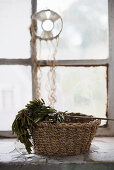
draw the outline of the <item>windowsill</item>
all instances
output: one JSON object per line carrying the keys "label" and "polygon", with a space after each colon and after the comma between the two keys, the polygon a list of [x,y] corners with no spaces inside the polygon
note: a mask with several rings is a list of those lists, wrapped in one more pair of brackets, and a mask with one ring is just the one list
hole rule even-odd
{"label": "windowsill", "polygon": [[39,166],[43,165],[47,166],[52,164],[53,165],[59,166],[61,164],[65,165],[74,164],[91,164],[91,162],[93,166],[93,163],[104,163],[102,164],[110,163],[114,165],[114,137],[95,137],[92,143],[89,153],[82,155],[76,156],[60,157],[51,157],[41,156],[33,154],[23,154],[18,149],[16,145],[16,139],[0,139],[0,167],[3,165],[7,164],[7,166],[10,165],[14,165],[14,166],[19,164],[19,166],[25,165],[35,165]]}

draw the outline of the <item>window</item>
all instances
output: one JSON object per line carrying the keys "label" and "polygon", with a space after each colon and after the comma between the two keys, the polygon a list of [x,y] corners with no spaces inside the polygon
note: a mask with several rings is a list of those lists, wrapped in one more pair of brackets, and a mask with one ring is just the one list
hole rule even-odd
{"label": "window", "polygon": [[[57,101],[55,107],[60,110],[65,110],[90,114],[100,117],[105,117],[114,118],[113,111],[114,91],[113,87],[114,81],[113,79],[114,75],[114,61],[113,57],[114,51],[113,47],[114,39],[113,27],[114,23],[114,9],[113,11],[114,4],[113,0],[105,0],[97,1],[94,3],[90,0],[81,1],[77,0],[67,0],[65,3],[59,2],[55,6],[55,1],[47,0],[49,1],[43,0],[42,1],[32,0],[30,5],[30,0],[20,0],[18,3],[13,0],[9,2],[6,0],[1,2],[0,18],[3,26],[0,29],[0,37],[1,35],[0,43],[1,47],[0,58],[0,72],[1,76],[0,95],[0,100],[5,103],[1,102],[0,115],[2,118],[0,121],[8,121],[8,126],[0,127],[0,131],[5,131],[10,130],[10,125],[16,112],[20,109],[30,100],[32,96],[35,97],[35,91],[36,85],[33,80],[37,73],[32,71],[34,66],[30,56],[30,39],[29,27],[31,22],[31,3],[32,5],[32,14],[43,9],[50,9],[54,10],[62,16],[64,24],[63,30],[60,36],[58,51],[56,58],[57,59],[56,66],[56,79],[57,91],[56,90]],[[47,61],[46,50],[46,46],[45,42],[42,42],[43,51],[42,56],[42,60],[36,63],[40,62],[42,67],[42,87],[41,85],[42,97],[47,101],[45,88],[46,82],[46,75],[49,68],[49,65]],[[114,126],[111,121],[109,122],[103,122],[104,126],[99,128],[98,135],[105,135],[110,136],[114,135]],[[11,111],[3,110],[4,107],[11,109]],[[36,48],[39,48],[38,43]],[[11,120],[8,120],[10,116]],[[31,82],[32,84],[32,90],[31,87]]]}
{"label": "window", "polygon": [[9,0],[1,0],[0,3],[0,20],[1,24],[0,31],[0,131],[10,131],[11,129],[11,125],[18,111],[19,110],[24,107],[27,102],[32,99],[32,85],[30,55],[30,42],[31,36],[30,38],[29,28],[31,21],[31,2],[28,0],[23,0],[17,1],[13,0],[7,1]]}
{"label": "window", "polygon": [[[66,110],[70,112],[77,112],[84,113],[90,115],[92,114],[97,117],[105,117],[106,113],[107,92],[106,87],[106,79],[107,69],[105,66],[101,66],[93,67],[94,66],[89,67],[85,67],[79,66],[80,67],[73,66],[69,67],[61,66],[57,66],[56,71],[56,96],[57,100],[55,104],[55,107],[60,110],[64,111]],[[48,104],[48,91],[46,90],[46,86],[48,89],[48,81],[47,72],[49,71],[49,67],[44,67],[43,66],[42,71],[41,85],[42,99],[43,97]]]}

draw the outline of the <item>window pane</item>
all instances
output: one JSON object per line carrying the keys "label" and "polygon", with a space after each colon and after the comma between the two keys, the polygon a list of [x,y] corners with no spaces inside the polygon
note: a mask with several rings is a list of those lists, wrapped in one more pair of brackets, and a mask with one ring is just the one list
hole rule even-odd
{"label": "window pane", "polygon": [[[108,58],[108,0],[95,0],[95,3],[91,0],[66,0],[65,2],[60,0],[55,2],[56,1],[48,0],[42,0],[38,1],[38,11],[44,9],[50,9],[54,10],[60,14],[63,19],[63,30],[60,36],[59,46],[58,51],[56,58],[59,59],[103,59]],[[49,48],[46,43],[45,46],[45,53],[43,56],[46,60],[46,57],[50,52]],[[54,47],[50,44],[50,48]],[[47,47],[48,49],[48,54],[47,53]],[[44,46],[44,42],[42,41],[42,42]],[[43,49],[43,54],[44,52],[44,47]]]}
{"label": "window pane", "polygon": [[31,69],[30,67],[20,66],[0,66],[0,130],[11,130],[11,126],[17,112],[25,106],[32,97],[31,80]]}
{"label": "window pane", "polygon": [[[57,101],[55,105],[55,108],[61,111],[65,111],[66,110],[69,112],[78,112],[90,115],[92,115],[100,117],[106,117],[107,98],[106,79],[106,67],[102,66],[97,67],[57,67],[56,70],[56,93]],[[48,67],[46,68],[42,68],[42,77],[41,82],[42,80],[42,86],[41,90],[42,96],[41,96],[46,102],[48,105],[48,87],[49,89],[48,74],[49,69]]]}
{"label": "window pane", "polygon": [[30,19],[31,13],[31,1],[29,0],[6,0],[0,0],[0,24],[1,22],[0,29],[0,58],[29,58],[30,56],[30,37],[29,28],[31,21],[31,17]]}

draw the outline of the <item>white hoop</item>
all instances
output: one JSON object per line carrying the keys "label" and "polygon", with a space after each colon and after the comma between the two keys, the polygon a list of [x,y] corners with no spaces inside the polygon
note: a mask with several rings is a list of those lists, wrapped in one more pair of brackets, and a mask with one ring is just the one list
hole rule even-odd
{"label": "white hoop", "polygon": [[[32,22],[31,27],[33,35],[35,35],[38,39],[47,41],[48,40],[52,40],[58,37],[60,34],[62,30],[63,26],[63,22],[61,16],[55,12],[49,9],[45,10],[43,10],[39,12],[34,14],[32,17]],[[51,21],[53,25],[51,29],[49,30],[44,29],[43,25],[45,21]],[[57,22],[55,21],[59,21],[60,22],[59,27],[58,29],[58,26],[56,30],[56,24]],[[37,29],[38,31],[35,30],[34,25],[35,22],[37,22]],[[57,30],[57,32],[54,36],[54,31]],[[40,30],[41,30],[41,33],[37,32]]]}

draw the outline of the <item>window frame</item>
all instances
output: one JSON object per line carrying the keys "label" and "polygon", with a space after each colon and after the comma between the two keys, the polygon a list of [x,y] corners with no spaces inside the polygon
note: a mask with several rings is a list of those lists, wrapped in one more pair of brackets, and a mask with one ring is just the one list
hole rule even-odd
{"label": "window frame", "polygon": [[[113,46],[114,42],[114,30],[113,32],[114,24],[114,1],[112,0],[108,0],[108,18],[109,24],[108,22],[109,28],[109,58],[105,59],[96,59],[78,60],[79,59],[73,60],[56,60],[56,66],[62,66],[77,67],[81,66],[85,67],[96,66],[106,66],[107,68],[107,93],[108,97],[107,106],[107,112],[106,114],[108,118],[114,118],[114,113],[113,115],[114,107],[114,103],[113,105],[114,97],[114,59],[113,54],[114,56],[114,50]],[[33,71],[36,63],[38,66],[40,61],[40,63],[41,67],[50,66],[50,62],[45,60],[39,61],[38,60],[34,62],[33,60],[32,49],[31,50],[31,57],[26,59],[10,59],[0,58],[0,65],[18,65],[31,66],[32,70],[32,98],[34,99],[36,95],[35,92],[36,92],[37,84],[36,86],[37,82],[33,80],[35,80],[35,76],[37,76],[37,71],[35,72]],[[101,127],[98,129],[97,136],[114,136],[114,124],[112,121],[108,121],[106,126]],[[34,14],[37,10],[37,0],[31,0],[32,10],[31,14]],[[0,131],[0,136],[5,136],[12,137],[11,131]],[[51,62],[53,62],[52,60]]]}

